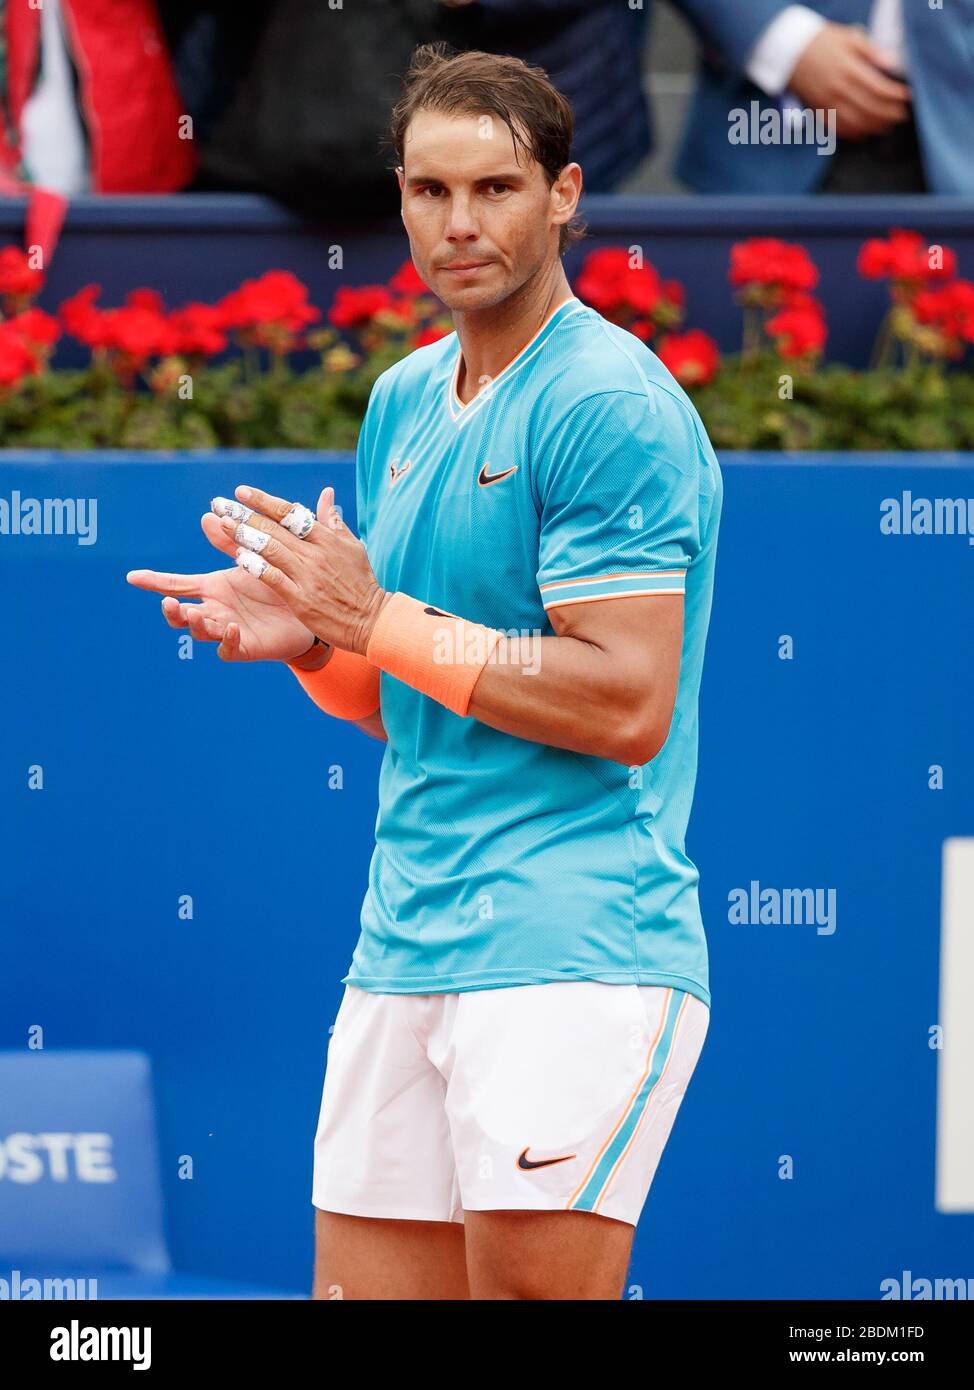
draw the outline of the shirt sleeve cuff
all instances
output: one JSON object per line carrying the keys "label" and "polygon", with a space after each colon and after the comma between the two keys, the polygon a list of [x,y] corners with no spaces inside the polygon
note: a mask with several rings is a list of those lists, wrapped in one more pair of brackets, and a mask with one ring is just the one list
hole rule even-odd
{"label": "shirt sleeve cuff", "polygon": [[745,69],[749,79],[770,96],[778,96],[784,91],[803,52],[828,21],[822,16],[803,5],[789,5],[767,27],[751,51]]}
{"label": "shirt sleeve cuff", "polygon": [[651,594],[685,594],[686,569],[673,568],[648,571],[637,571],[542,582],[538,585],[545,610],[556,606],[621,597],[643,596]]}

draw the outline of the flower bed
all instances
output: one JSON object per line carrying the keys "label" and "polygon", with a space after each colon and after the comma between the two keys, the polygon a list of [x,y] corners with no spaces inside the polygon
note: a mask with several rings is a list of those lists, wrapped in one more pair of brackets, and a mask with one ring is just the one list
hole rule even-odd
{"label": "flower bed", "polygon": [[[50,315],[33,306],[44,279],[16,247],[0,249],[0,443],[6,447],[83,448],[352,448],[374,379],[401,356],[452,331],[450,318],[407,261],[388,284],[339,289],[324,322],[297,277],[279,269],[247,282],[215,304],[194,303],[170,310],[150,288],[133,291],[117,308],[101,307],[98,286],[86,286]],[[742,350],[724,357],[706,333],[684,325],[684,288],[660,275],[637,248],[602,248],[588,254],[574,287],[579,297],[653,347],[694,399],[718,449],[974,449],[974,379],[967,356],[974,339],[974,284],[959,277],[951,248],[927,245],[916,233],[894,230],[888,240],[867,241],[859,254],[859,274],[890,281],[890,303],[868,372],[820,362],[829,329],[815,292],[819,272],[804,248],[764,237],[733,246],[728,279],[742,311]],[[61,335],[71,335],[91,350],[85,369],[57,368],[50,360]]]}

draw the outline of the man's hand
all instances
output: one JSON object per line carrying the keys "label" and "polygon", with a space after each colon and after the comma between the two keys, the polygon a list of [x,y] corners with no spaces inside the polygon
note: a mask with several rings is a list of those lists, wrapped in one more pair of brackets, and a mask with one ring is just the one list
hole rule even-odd
{"label": "man's hand", "polygon": [[908,118],[911,96],[909,87],[880,70],[889,62],[888,56],[875,46],[863,30],[855,26],[827,23],[803,52],[787,84],[806,106],[813,109],[836,109],[837,133],[840,138],[854,140],[885,132]]}
{"label": "man's hand", "polygon": [[237,487],[235,496],[255,513],[243,524],[225,518],[218,522],[228,543],[235,541],[238,562],[253,566],[252,575],[284,604],[297,620],[324,641],[344,650],[365,655],[378,613],[390,596],[379,586],[362,542],[346,527],[333,503],[334,489],[325,487],[320,496],[314,523],[306,536],[299,538],[281,524],[295,504],[253,488]]}
{"label": "man's hand", "polygon": [[[195,639],[219,642],[218,655],[226,661],[291,660],[307,652],[315,636],[271,589],[238,566],[203,574],[173,574],[144,570],[131,570],[126,577],[131,585],[166,595],[162,602],[162,613],[171,627],[187,629]],[[227,539],[217,516],[207,511],[200,522],[208,540],[219,550],[235,558],[238,546]],[[182,602],[172,595],[203,600],[197,604]]]}

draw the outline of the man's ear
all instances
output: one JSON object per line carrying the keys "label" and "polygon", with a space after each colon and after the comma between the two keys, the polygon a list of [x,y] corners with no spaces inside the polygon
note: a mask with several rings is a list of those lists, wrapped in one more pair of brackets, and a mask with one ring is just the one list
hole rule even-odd
{"label": "man's ear", "polygon": [[584,190],[583,175],[581,167],[576,161],[564,166],[556,182],[561,190],[561,200],[566,204],[575,198],[576,209]]}

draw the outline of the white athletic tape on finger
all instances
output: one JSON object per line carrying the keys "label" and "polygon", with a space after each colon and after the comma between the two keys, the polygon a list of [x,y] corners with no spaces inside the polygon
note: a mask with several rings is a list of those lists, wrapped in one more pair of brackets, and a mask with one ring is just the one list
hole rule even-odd
{"label": "white athletic tape on finger", "polygon": [[271,538],[269,534],[241,522],[237,527],[234,533],[236,541],[249,550],[258,554],[263,552]]}
{"label": "white athletic tape on finger", "polygon": [[314,524],[316,519],[313,513],[306,507],[301,504],[294,504],[281,522],[282,526],[298,538],[305,538]]}
{"label": "white athletic tape on finger", "polygon": [[260,579],[268,568],[267,562],[260,556],[248,550],[243,550],[236,556],[236,564],[244,569],[255,578]]}
{"label": "white athletic tape on finger", "polygon": [[238,501],[222,497],[216,497],[211,500],[211,509],[218,517],[226,517],[239,522],[248,521],[254,514],[253,510]]}

